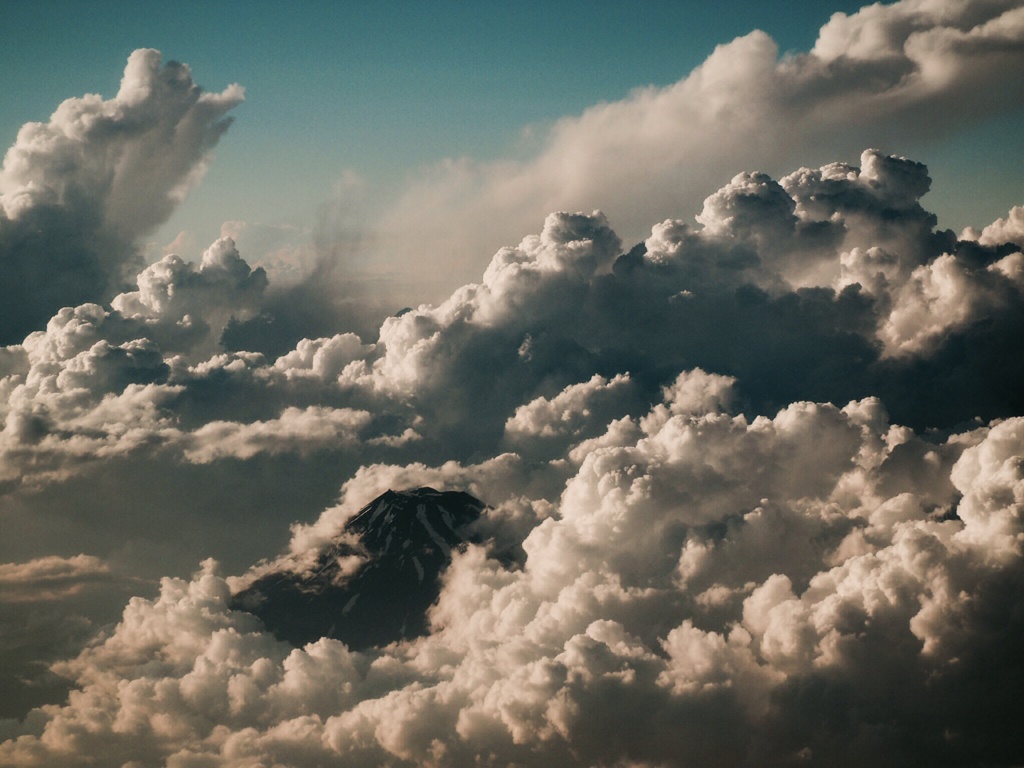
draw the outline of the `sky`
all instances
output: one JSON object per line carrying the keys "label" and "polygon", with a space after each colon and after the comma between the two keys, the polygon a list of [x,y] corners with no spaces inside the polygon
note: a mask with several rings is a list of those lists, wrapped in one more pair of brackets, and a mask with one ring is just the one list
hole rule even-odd
{"label": "sky", "polygon": [[[1024,6],[1011,0],[903,0],[869,6],[811,3],[508,4],[310,3],[287,9],[275,4],[0,3],[4,92],[0,112],[0,507],[0,766],[507,765],[1010,766],[1024,763],[1016,712],[1024,671],[1024,363]],[[346,522],[382,492],[421,487],[468,492],[485,503],[474,543],[455,550],[418,636],[352,648],[329,636],[297,648],[272,633],[232,598],[260,579],[303,579],[344,540]],[[371,567],[370,554],[357,548],[346,568]]]}

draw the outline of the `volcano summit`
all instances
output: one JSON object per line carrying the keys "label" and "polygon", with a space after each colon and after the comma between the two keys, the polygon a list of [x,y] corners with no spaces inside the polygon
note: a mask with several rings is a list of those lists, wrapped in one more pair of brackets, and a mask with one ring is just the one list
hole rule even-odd
{"label": "volcano summit", "polygon": [[450,562],[452,549],[476,539],[471,530],[485,504],[467,493],[420,488],[401,492],[389,490],[364,507],[346,523],[341,533],[319,554],[314,567],[300,574],[278,571],[264,575],[234,596],[234,607],[256,614],[277,637],[300,647],[325,636],[340,640],[356,650],[425,634],[426,611],[440,593],[440,575]]}

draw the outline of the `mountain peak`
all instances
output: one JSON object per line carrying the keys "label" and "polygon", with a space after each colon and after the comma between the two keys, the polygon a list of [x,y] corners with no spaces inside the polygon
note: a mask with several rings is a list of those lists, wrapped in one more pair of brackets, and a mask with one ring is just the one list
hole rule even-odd
{"label": "mountain peak", "polygon": [[334,543],[323,548],[311,573],[301,575],[290,573],[268,573],[234,596],[233,606],[256,614],[276,636],[299,646],[326,636],[336,638],[356,649],[380,645],[426,633],[426,612],[440,593],[440,576],[451,560],[451,550],[475,540],[470,525],[479,518],[485,504],[468,493],[423,487],[405,490],[388,490],[365,506],[348,520]]}

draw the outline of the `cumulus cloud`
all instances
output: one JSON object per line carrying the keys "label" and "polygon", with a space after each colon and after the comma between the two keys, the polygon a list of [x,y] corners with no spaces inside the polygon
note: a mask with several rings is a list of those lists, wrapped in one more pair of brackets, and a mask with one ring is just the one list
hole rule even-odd
{"label": "cumulus cloud", "polygon": [[[890,424],[885,408],[873,397],[838,406],[797,401],[771,414],[747,417],[731,409],[746,398],[766,407],[762,382],[694,369],[667,376],[659,372],[707,351],[686,343],[691,328],[713,328],[714,304],[772,306],[758,328],[799,344],[808,318],[855,300],[853,322],[841,328],[875,352],[858,365],[935,354],[935,342],[886,351],[885,328],[923,272],[952,261],[962,275],[950,299],[962,313],[937,312],[938,333],[954,333],[978,311],[961,298],[974,291],[988,312],[1016,289],[1010,274],[992,274],[999,248],[934,254],[931,220],[916,202],[928,179],[918,164],[868,151],[861,165],[799,171],[778,183],[766,177],[739,177],[708,200],[697,229],[673,220],[656,226],[643,249],[625,253],[603,215],[552,214],[541,233],[497,254],[480,284],[466,286],[438,307],[423,306],[385,322],[376,345],[349,334],[305,341],[272,363],[255,354],[220,354],[195,365],[160,353],[157,317],[184,318],[147,279],[108,310],[92,305],[65,311],[9,355],[9,387],[59,420],[60,430],[21,417],[7,420],[23,444],[54,439],[102,459],[101,444],[65,437],[76,423],[126,423],[129,403],[151,403],[131,424],[185,461],[202,463],[355,444],[377,418],[394,435],[412,429],[418,440],[376,443],[402,463],[363,464],[317,523],[295,526],[287,554],[240,578],[165,582],[163,598],[134,604],[115,633],[59,669],[81,689],[65,708],[25,723],[31,731],[6,744],[11,761],[66,760],[102,748],[127,760],[260,759],[381,761],[458,762],[487,753],[497,762],[605,759],[671,761],[698,754],[740,760],[725,732],[743,728],[787,758],[778,727],[808,716],[789,693],[795,684],[837,685],[858,675],[866,627],[879,621],[879,643],[901,638],[886,662],[907,667],[906,684],[949,673],[951,630],[975,620],[960,595],[976,593],[1014,568],[1016,420],[942,442]],[[353,510],[389,487],[426,485],[468,489],[492,503],[480,530],[522,553],[518,571],[473,547],[455,558],[434,612],[428,638],[357,657],[329,639],[299,651],[283,647],[226,604],[229,591],[276,570],[299,570],[336,536]],[[601,718],[619,700],[679,718],[717,713],[719,728],[681,748],[666,730],[642,748],[602,737]],[[266,405],[326,395],[350,406],[289,406],[272,418],[225,421],[176,405],[212,379],[227,392],[262,392]],[[276,698],[296,664],[346,695]],[[831,267],[819,273],[836,286],[801,287],[781,238]],[[794,752],[833,762],[844,736],[797,728]],[[424,463],[446,439],[471,434],[446,452],[516,450],[478,463]],[[184,290],[195,283],[198,312],[215,260],[200,266],[174,264]],[[74,725],[86,705],[132,727],[100,734]],[[873,282],[856,280],[848,265],[862,251],[892,267]],[[145,351],[157,376],[148,384],[128,381]],[[931,713],[921,750],[952,725]],[[252,275],[227,242],[216,245],[244,281]],[[581,378],[579,372],[619,365],[639,372]],[[671,331],[675,352],[645,332],[648,326]],[[529,442],[558,443],[546,459]],[[471,398],[482,385],[493,393],[485,404]],[[146,667],[156,649],[171,665]],[[367,689],[374,667],[390,670]]]}
{"label": "cumulus cloud", "polygon": [[620,416],[628,391],[632,385],[628,374],[619,374],[608,380],[596,373],[589,381],[569,386],[553,398],[539,397],[526,404],[519,406],[505,424],[505,437],[522,452],[530,451],[531,443],[545,447],[548,453],[562,455],[569,444],[578,443],[588,427],[606,423],[614,416]]}
{"label": "cumulus cloud", "polygon": [[187,262],[174,255],[169,255],[144,269],[136,279],[138,290],[120,294],[111,300],[111,305],[122,317],[139,321],[147,326],[146,335],[160,342],[167,351],[188,350],[193,357],[202,360],[219,350],[221,338],[230,321],[246,320],[256,312],[267,284],[266,273],[260,268],[252,269],[240,255],[233,241],[226,237],[218,240],[205,251],[198,266]]}
{"label": "cumulus cloud", "polygon": [[[869,148],[856,163],[834,162],[780,174],[731,168],[698,203],[648,220],[649,236],[631,248],[616,217],[579,205],[535,219],[540,229],[497,251],[477,281],[384,320],[373,339],[335,326],[279,349],[242,343],[273,317],[278,294],[225,235],[194,264],[171,254],[140,270],[133,288],[75,298],[0,350],[0,486],[10,524],[30,534],[34,551],[0,566],[0,675],[16,701],[1,710],[0,763],[20,766],[393,765],[1017,765],[1024,757],[1015,717],[1024,670],[1020,660],[1024,489],[1024,266],[1016,213],[978,231],[946,232],[920,202],[932,183],[924,164]],[[642,141],[630,171],[613,151],[562,162],[571,147],[632,140],[639,113],[674,115],[645,124],[666,164],[651,180],[678,178],[702,130],[722,133],[721,155],[743,160],[737,137],[781,105],[796,144],[815,126],[901,119],[970,96],[981,79],[1019,75],[1019,12],[997,3],[898,3],[832,19],[811,54],[779,59],[760,33],[728,44],[680,85],[645,91],[556,127],[544,160],[567,170],[546,198],[541,164],[511,169],[501,195],[482,189],[480,206],[506,204],[515,222],[518,197],[548,201],[575,185],[621,202],[636,174],[649,173]],[[365,504],[388,489],[465,490],[489,504],[473,525],[480,542],[454,550],[422,636],[355,651],[328,637],[298,648],[278,640],[231,598],[259,579],[307,573]],[[102,113],[181,99],[196,134],[188,170],[212,144],[234,91],[203,101],[183,69],[136,53],[117,99],[83,101]],[[129,201],[102,186],[106,227],[122,227]],[[10,167],[47,180],[49,158],[17,151]],[[32,192],[3,199],[8,223],[42,206]],[[97,631],[100,592],[121,618]],[[170,187],[138,204],[155,216]],[[155,590],[127,568],[149,577],[169,573]],[[50,544],[53,525],[73,531]],[[733,84],[750,106],[737,112]],[[202,561],[187,579],[180,563]],[[60,617],[78,617],[59,637]]]}
{"label": "cumulus cloud", "polygon": [[[858,166],[837,163],[793,173],[777,182],[764,174],[739,175],[706,201],[696,227],[674,218],[655,225],[644,244],[626,252],[604,214],[551,214],[541,232],[495,254],[480,283],[466,285],[438,306],[423,305],[383,322],[375,344],[348,333],[302,341],[272,362],[256,352],[224,352],[223,337],[232,321],[258,314],[265,299],[266,275],[246,263],[229,238],[216,241],[197,266],[170,255],[142,271],[135,290],[113,297],[108,309],[93,303],[62,309],[39,331],[3,351],[0,385],[7,396],[1,442],[4,481],[13,484],[63,478],[95,460],[160,453],[202,463],[229,456],[301,454],[318,445],[355,455],[353,437],[361,439],[362,461],[421,461],[438,456],[471,463],[509,449],[530,460],[553,459],[581,441],[599,438],[604,424],[641,411],[664,390],[668,412],[708,411],[737,404],[767,415],[797,400],[845,402],[881,394],[891,414],[915,428],[952,426],[975,416],[987,420],[1018,412],[1023,372],[1006,360],[1021,338],[1022,273],[1016,244],[990,245],[935,231],[935,220],[918,201],[931,182],[920,163],[868,150]],[[976,387],[966,370],[994,378],[992,386]]]}
{"label": "cumulus cloud", "polygon": [[[682,762],[694,758],[743,764],[786,764],[800,755],[813,764],[854,764],[869,758],[892,764],[960,763],[1003,754],[1002,720],[986,724],[967,717],[956,701],[985,650],[1009,652],[978,605],[992,589],[1020,583],[1020,551],[1011,546],[992,559],[990,516],[1019,517],[1012,491],[1021,481],[1002,457],[1024,452],[1018,418],[976,435],[972,444],[936,446],[936,462],[966,494],[958,506],[952,491],[931,511],[911,482],[889,497],[882,490],[899,447],[918,438],[889,425],[877,402],[836,408],[797,403],[770,419],[714,414],[672,414],[656,409],[636,421],[634,437],[595,449],[579,464],[560,498],[559,513],[538,524],[525,539],[526,567],[511,571],[474,546],[456,555],[435,608],[429,637],[359,654],[328,638],[296,650],[272,639],[251,616],[228,609],[229,587],[208,565],[190,581],[166,579],[158,599],[133,601],[114,632],[59,668],[81,687],[68,704],[26,721],[28,732],[2,745],[6,761],[76,765],[80,756],[100,751],[120,762],[155,760],[240,765],[249,760],[305,766],[339,759],[356,764],[472,764],[480,755],[497,764]],[[1019,662],[1014,654],[983,660],[1019,677]],[[869,739],[847,730],[850,716],[876,735]],[[988,504],[987,516],[972,512],[978,502]],[[709,490],[689,498],[681,488]],[[894,703],[895,690],[915,693]],[[971,475],[979,461],[993,469]],[[722,599],[699,599],[716,588]],[[644,723],[642,741],[629,736]]]}
{"label": "cumulus cloud", "polygon": [[1024,206],[1016,206],[1009,211],[1007,218],[1001,218],[986,227],[979,233],[973,231],[969,229],[964,239],[976,239],[984,245],[998,245],[1009,242],[1024,248]]}
{"label": "cumulus cloud", "polygon": [[231,122],[225,114],[242,100],[242,89],[234,84],[218,94],[204,92],[193,83],[188,67],[173,61],[161,66],[159,51],[137,50],[129,57],[117,96],[106,101],[96,94],[64,101],[46,123],[27,123],[19,132],[16,142],[7,152],[0,175],[0,261],[5,273],[0,313],[0,342],[20,341],[27,332],[40,328],[58,308],[110,298],[140,265],[136,243],[165,220],[205,170],[208,154]]}
{"label": "cumulus cloud", "polygon": [[425,240],[435,243],[454,279],[475,279],[477,255],[518,238],[549,210],[604,210],[630,239],[641,235],[650,222],[699,208],[700,201],[737,172],[753,169],[779,174],[796,163],[854,156],[865,146],[897,147],[939,136],[970,121],[1017,108],[1021,98],[1024,17],[1015,2],[906,2],[870,5],[851,15],[837,13],[821,30],[811,51],[780,56],[774,40],[759,30],[719,46],[698,68],[674,84],[638,89],[622,100],[593,106],[578,116],[561,119],[546,134],[535,158],[478,162],[464,158],[448,160],[416,177],[383,218],[379,230],[382,259],[390,255],[403,270],[427,272],[419,245]]}
{"label": "cumulus cloud", "polygon": [[[965,286],[990,300],[1016,289],[1007,275],[991,276],[1000,249],[935,251],[920,240],[922,216],[908,200],[909,227],[883,233],[895,266],[873,286],[795,288],[772,250],[758,241],[760,201],[746,206],[747,185],[733,183],[705,207],[704,230],[673,222],[658,226],[643,250],[624,254],[603,215],[552,215],[540,235],[497,253],[481,284],[466,286],[439,307],[423,306],[385,322],[376,345],[345,335],[307,341],[272,363],[259,355],[220,354],[194,366],[168,357],[162,382],[142,385],[101,369],[97,338],[127,322],[116,309],[71,309],[7,360],[14,382],[44,363],[54,380],[44,392],[106,390],[117,400],[162,386],[172,395],[152,424],[182,461],[206,463],[353,445],[378,419],[394,433],[415,428],[417,441],[377,445],[397,462],[363,464],[318,522],[294,526],[287,552],[240,577],[221,578],[209,563],[193,580],[166,579],[157,598],[133,600],[116,628],[55,669],[75,687],[66,704],[34,711],[0,748],[9,764],[71,765],[100,752],[117,763],[218,764],[471,764],[480,757],[494,764],[675,764],[698,759],[739,764],[998,763],[1018,754],[999,712],[1012,711],[1014,688],[988,695],[984,719],[960,704],[965,689],[980,697],[979,669],[1022,676],[1014,649],[1022,627],[1007,618],[1005,596],[1020,594],[1020,418],[941,437],[895,425],[876,397],[840,404],[799,401],[757,416],[736,409],[759,396],[760,382],[695,368],[665,376],[635,352],[661,348],[600,309],[618,304],[683,338],[714,300],[784,306],[803,300],[818,313],[856,297],[860,312],[851,328],[875,354],[860,365],[935,355],[935,343],[886,352],[883,329],[920,271],[948,259],[960,265]],[[498,560],[476,545],[454,555],[424,638],[356,653],[327,638],[297,649],[273,639],[251,615],[229,609],[230,592],[270,573],[299,570],[329,544],[355,509],[386,488],[424,485],[468,489],[492,503],[479,529],[521,557]],[[827,169],[839,202],[820,212],[836,262],[871,237],[895,203],[884,185],[865,199],[858,168]],[[224,422],[175,405],[212,376],[228,391],[263,391],[267,406],[319,393],[349,406],[290,406],[272,418]],[[477,433],[468,443],[485,461],[424,462],[449,435],[466,434]],[[809,333],[782,309],[766,314],[761,333]],[[813,223],[796,193],[807,185],[791,178],[778,186],[792,201],[776,209]],[[495,389],[489,401],[472,408],[466,392],[483,381]],[[558,456],[529,453],[534,440],[558,442]],[[944,316],[951,335],[972,315]],[[93,414],[97,400],[78,395],[71,403]],[[631,373],[577,375],[619,364]],[[905,163],[867,153],[865,165]],[[555,294],[574,298],[569,309],[550,302]],[[480,372],[481,358],[503,364]],[[453,401],[448,423],[437,417]]]}

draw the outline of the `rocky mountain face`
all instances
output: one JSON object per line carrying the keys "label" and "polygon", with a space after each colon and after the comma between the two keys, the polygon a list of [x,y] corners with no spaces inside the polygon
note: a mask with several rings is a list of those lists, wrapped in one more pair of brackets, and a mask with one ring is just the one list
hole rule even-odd
{"label": "rocky mountain face", "polygon": [[440,575],[450,561],[452,549],[475,539],[469,528],[486,505],[467,493],[421,488],[402,492],[388,491],[367,505],[348,521],[335,543],[323,550],[311,572],[300,575],[290,572],[267,574],[233,597],[233,607],[255,613],[278,638],[300,646],[325,636],[339,639],[355,650],[380,645],[426,633],[426,612],[440,593]]}

